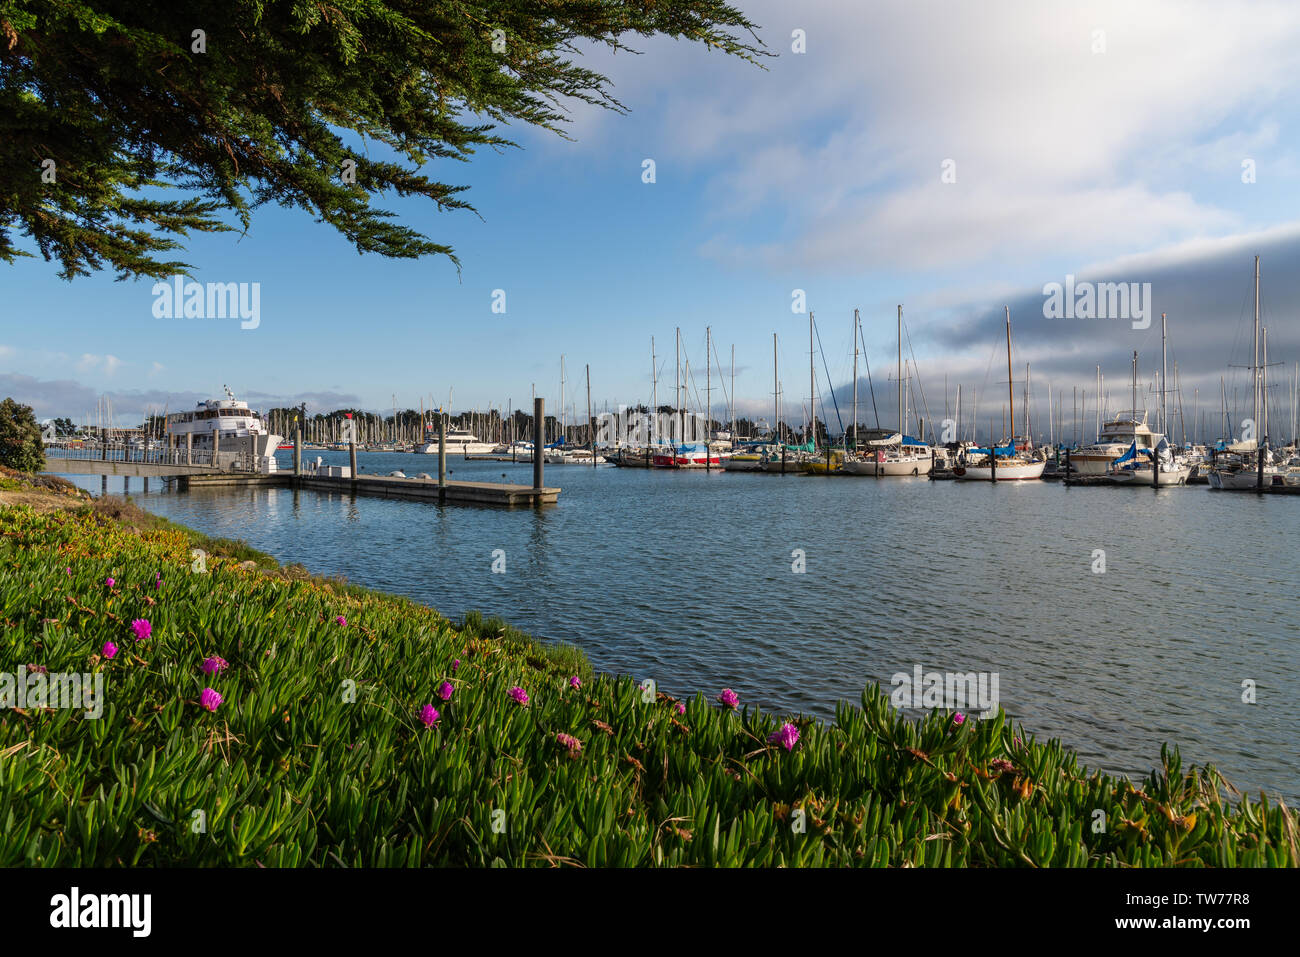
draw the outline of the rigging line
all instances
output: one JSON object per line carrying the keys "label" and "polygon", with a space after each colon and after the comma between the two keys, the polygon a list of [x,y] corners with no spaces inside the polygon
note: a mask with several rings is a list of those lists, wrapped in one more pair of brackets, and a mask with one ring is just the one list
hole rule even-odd
{"label": "rigging line", "polygon": [[715,364],[719,372],[720,388],[724,395],[724,399],[726,399],[728,407],[730,406],[730,397],[727,393],[725,378],[722,373],[722,369],[720,359],[717,352],[717,340],[713,340],[713,354],[716,361]]}
{"label": "rigging line", "polygon": [[873,410],[875,417],[877,431],[880,429],[879,418],[869,364],[867,357],[865,343],[861,327],[859,324],[858,334],[859,340],[862,344],[864,362],[866,366],[871,394]]}
{"label": "rigging line", "polygon": [[[843,433],[844,428],[837,401],[829,372],[828,366],[820,338],[820,332],[817,330],[814,319],[813,325],[819,350],[822,356],[824,368],[826,372],[828,387],[837,416],[837,421]],[[828,442],[829,440],[829,429],[828,431]]]}
{"label": "rigging line", "polygon": [[[933,423],[928,409],[928,405],[919,373],[919,369],[910,337],[910,330],[905,319],[904,319],[903,328],[907,339],[909,352],[911,356],[913,367],[916,371],[917,389],[919,393],[924,407],[925,407],[926,419],[931,425],[931,437],[934,438],[934,434]],[[917,437],[924,440],[924,434]]]}

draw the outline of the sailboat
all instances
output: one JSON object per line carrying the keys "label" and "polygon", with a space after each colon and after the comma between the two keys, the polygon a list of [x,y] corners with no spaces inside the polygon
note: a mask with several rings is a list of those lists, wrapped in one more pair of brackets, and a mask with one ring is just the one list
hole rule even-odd
{"label": "sailboat", "polygon": [[929,475],[934,460],[930,448],[923,440],[907,436],[904,409],[904,384],[902,354],[902,304],[898,308],[898,431],[893,433],[872,432],[862,444],[865,448],[857,459],[845,463],[844,470],[853,474],[877,476],[910,476]]}
{"label": "sailboat", "polygon": [[1031,440],[1026,439],[1026,449],[1022,451],[1017,450],[1015,441],[1014,392],[1011,350],[1011,330],[1008,307],[1004,307],[1006,319],[1008,378],[1011,441],[1004,447],[970,448],[964,450],[963,459],[953,471],[958,480],[995,481],[1019,481],[1040,479],[1046,464],[1046,460],[1037,460],[1031,456],[1028,446]]}

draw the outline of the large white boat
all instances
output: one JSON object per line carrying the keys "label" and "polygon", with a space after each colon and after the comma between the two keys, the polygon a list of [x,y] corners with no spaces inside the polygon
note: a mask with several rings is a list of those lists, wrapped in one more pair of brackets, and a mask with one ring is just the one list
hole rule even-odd
{"label": "large white boat", "polygon": [[[471,455],[491,453],[495,447],[494,443],[480,441],[472,432],[461,428],[448,428],[445,441],[447,454]],[[427,431],[424,443],[416,445],[414,451],[421,454],[439,454],[439,439],[436,431]]]}
{"label": "large white boat", "polygon": [[228,387],[224,387],[225,399],[199,401],[194,411],[169,414],[165,418],[167,448],[179,451],[186,450],[209,458],[214,451],[218,453],[220,463],[261,473],[277,471],[275,452],[282,438],[270,432],[259,415],[235,397]]}
{"label": "large white boat", "polygon": [[1152,431],[1147,424],[1147,415],[1145,411],[1127,410],[1116,414],[1103,424],[1097,442],[1071,452],[1069,458],[1075,476],[1094,475],[1105,475],[1115,460],[1125,455],[1135,443],[1138,454],[1150,452],[1159,444],[1162,436]]}

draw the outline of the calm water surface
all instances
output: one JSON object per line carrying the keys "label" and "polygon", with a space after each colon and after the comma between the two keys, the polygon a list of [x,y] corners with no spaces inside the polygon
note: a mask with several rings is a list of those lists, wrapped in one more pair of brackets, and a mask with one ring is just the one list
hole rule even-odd
{"label": "calm water surface", "polygon": [[[1300,797],[1300,750],[1294,714],[1300,683],[1294,624],[1300,499],[1188,489],[1064,488],[1051,482],[1017,485],[614,469],[551,466],[546,483],[564,488],[557,506],[538,511],[473,508],[275,489],[179,493],[132,480],[133,495],[148,509],[210,534],[240,538],[284,561],[425,601],[452,618],[477,608],[541,637],[579,644],[598,670],[648,677],[675,695],[733,687],[745,703],[829,717],[837,700],[858,701],[863,685],[913,670],[998,672],[1002,706],[1040,738],[1059,737],[1093,767],[1140,777],[1159,763],[1162,742],[1179,743],[1185,762],[1215,763],[1238,788]],[[452,461],[453,479],[531,483],[531,464]],[[362,472],[436,472],[435,456],[361,454]],[[505,551],[506,573],[491,573],[493,550]],[[1257,704],[1242,703],[1242,682],[1256,683]],[[1106,573],[1093,574],[1095,549],[1105,550]],[[792,572],[796,548],[805,553],[806,573]],[[342,464],[346,453],[311,453]],[[98,493],[98,476],[77,481]]]}

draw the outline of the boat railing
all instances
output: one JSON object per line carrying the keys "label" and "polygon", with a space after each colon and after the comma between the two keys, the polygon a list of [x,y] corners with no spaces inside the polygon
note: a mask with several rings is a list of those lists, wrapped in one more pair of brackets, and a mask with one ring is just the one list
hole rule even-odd
{"label": "boat railing", "polygon": [[252,452],[214,452],[207,450],[176,448],[151,448],[128,444],[99,444],[76,447],[56,444],[46,445],[46,459],[56,460],[98,461],[117,463],[185,467],[225,472],[256,472],[256,462]]}

